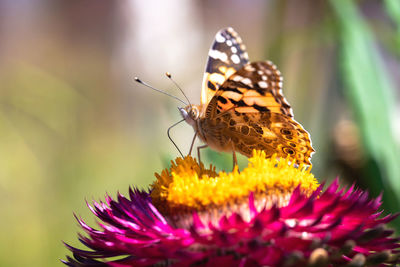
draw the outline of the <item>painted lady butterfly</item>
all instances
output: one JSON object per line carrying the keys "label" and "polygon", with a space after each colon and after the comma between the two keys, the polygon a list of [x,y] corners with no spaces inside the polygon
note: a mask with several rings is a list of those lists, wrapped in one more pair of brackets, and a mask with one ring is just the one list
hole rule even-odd
{"label": "painted lady butterfly", "polygon": [[233,152],[234,164],[237,164],[235,151],[250,157],[253,149],[264,150],[269,157],[275,153],[280,157],[289,157],[297,164],[303,163],[311,165],[310,160],[313,150],[309,135],[298,122],[293,119],[293,113],[289,104],[282,94],[282,77],[280,72],[274,64],[270,61],[250,63],[245,47],[240,37],[231,27],[219,31],[216,35],[215,40],[210,50],[203,82],[200,105],[189,105],[179,110],[186,122],[194,128],[195,134],[193,142],[197,136],[207,145],[198,147],[198,149],[208,146],[218,151]]}

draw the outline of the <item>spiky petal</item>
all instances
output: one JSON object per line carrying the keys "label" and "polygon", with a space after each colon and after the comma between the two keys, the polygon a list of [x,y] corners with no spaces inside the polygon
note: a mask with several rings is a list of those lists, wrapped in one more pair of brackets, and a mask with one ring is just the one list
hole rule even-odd
{"label": "spiky petal", "polygon": [[396,217],[391,215],[380,217],[381,198],[370,199],[367,193],[353,187],[340,190],[338,178],[323,191],[321,186],[312,194],[308,196],[302,193],[299,187],[293,192],[287,205],[282,207],[274,206],[267,209],[257,210],[254,201],[254,195],[250,194],[248,204],[251,216],[247,220],[237,213],[226,216],[222,215],[217,223],[202,221],[196,212],[192,213],[193,222],[190,228],[178,228],[171,225],[168,218],[161,215],[153,205],[149,193],[135,189],[129,191],[129,199],[119,194],[116,200],[106,196],[106,202],[95,202],[89,206],[93,213],[101,220],[100,229],[91,228],[81,219],[77,219],[87,235],[79,237],[81,241],[89,250],[82,250],[66,245],[74,253],[74,258],[69,257],[63,262],[70,266],[153,266],[189,266],[193,264],[208,266],[282,266],[286,264],[293,266],[303,266],[309,264],[315,266],[339,266],[350,263],[364,264],[399,263],[399,238],[392,238],[393,231],[386,229],[385,225]]}

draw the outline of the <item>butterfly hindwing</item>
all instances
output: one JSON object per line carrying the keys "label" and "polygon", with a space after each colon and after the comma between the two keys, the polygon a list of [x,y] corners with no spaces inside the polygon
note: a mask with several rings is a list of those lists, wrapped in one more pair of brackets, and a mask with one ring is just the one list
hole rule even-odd
{"label": "butterfly hindwing", "polygon": [[232,110],[222,113],[219,117],[221,122],[225,123],[228,126],[222,128],[221,135],[226,137],[225,142],[232,142],[236,150],[249,157],[252,155],[253,149],[264,150],[268,158],[276,153],[278,157],[290,157],[298,164],[304,163],[310,164],[311,153],[314,151],[311,145],[309,134],[304,130],[300,124],[295,121],[290,117],[280,113],[270,112],[248,113],[239,113]]}
{"label": "butterfly hindwing", "polygon": [[207,105],[215,93],[228,77],[240,69],[249,62],[246,49],[240,37],[231,27],[220,30],[216,35],[214,42],[210,48],[203,81],[201,97],[201,103]]}

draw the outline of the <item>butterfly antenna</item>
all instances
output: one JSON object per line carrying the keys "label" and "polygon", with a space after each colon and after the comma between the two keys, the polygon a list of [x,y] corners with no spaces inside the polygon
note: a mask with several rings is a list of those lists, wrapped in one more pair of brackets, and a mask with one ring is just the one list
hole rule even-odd
{"label": "butterfly antenna", "polygon": [[167,133],[168,137],[170,140],[174,145],[176,147],[182,158],[184,157],[182,153],[176,144],[173,140],[170,135],[170,130],[177,125],[185,120],[186,119],[183,119],[178,122],[173,124],[173,125],[168,128]]}
{"label": "butterfly antenna", "polygon": [[190,106],[191,106],[190,100],[188,98],[182,89],[172,78],[171,74],[168,72],[166,72],[166,76],[170,79],[181,92],[184,96],[186,100],[187,100]]}
{"label": "butterfly antenna", "polygon": [[[139,83],[149,88],[166,95],[171,97],[181,102],[186,105],[188,105],[188,103],[186,103],[182,100],[177,97],[166,92],[162,90],[155,88],[144,82],[137,77],[134,77],[134,80]],[[189,103],[190,105],[190,102]]]}

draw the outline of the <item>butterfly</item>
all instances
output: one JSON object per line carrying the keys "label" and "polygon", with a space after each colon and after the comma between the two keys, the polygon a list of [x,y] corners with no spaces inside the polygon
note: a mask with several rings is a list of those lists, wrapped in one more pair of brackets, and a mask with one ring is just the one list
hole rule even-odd
{"label": "butterfly", "polygon": [[184,120],[194,128],[195,134],[189,154],[191,153],[194,141],[197,137],[206,144],[197,148],[200,156],[200,149],[208,146],[216,151],[233,152],[234,165],[237,164],[236,151],[250,158],[254,149],[265,151],[266,155],[270,157],[276,153],[278,157],[288,157],[297,164],[303,164],[311,165],[310,158],[314,151],[308,132],[297,122],[293,118],[292,108],[282,94],[282,83],[283,79],[280,72],[271,61],[250,62],[244,45],[240,37],[232,28],[228,27],[219,31],[209,51],[202,87],[200,105],[194,105],[190,104],[184,108],[179,109]]}

